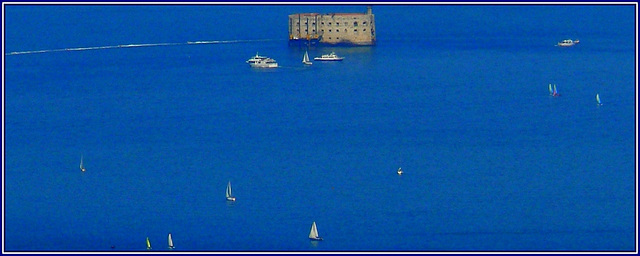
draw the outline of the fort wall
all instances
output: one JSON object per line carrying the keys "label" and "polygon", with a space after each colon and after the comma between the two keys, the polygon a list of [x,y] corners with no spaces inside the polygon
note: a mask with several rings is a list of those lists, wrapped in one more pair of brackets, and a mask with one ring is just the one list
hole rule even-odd
{"label": "fort wall", "polygon": [[326,44],[372,45],[375,45],[375,22],[373,14],[369,6],[366,13],[331,13],[327,14],[311,13],[299,13],[289,15],[289,38],[290,42],[299,42],[311,44],[317,43]]}

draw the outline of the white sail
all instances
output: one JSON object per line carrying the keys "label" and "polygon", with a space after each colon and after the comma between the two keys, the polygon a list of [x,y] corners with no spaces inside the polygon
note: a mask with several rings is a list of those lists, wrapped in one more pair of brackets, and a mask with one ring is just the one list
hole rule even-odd
{"label": "white sail", "polygon": [[231,188],[230,181],[229,182],[226,189],[226,196],[227,198],[231,198],[232,196],[232,192]]}
{"label": "white sail", "polygon": [[79,166],[81,171],[83,172],[86,171],[86,170],[83,165],[83,157],[81,154],[81,157],[80,166]]}
{"label": "white sail", "polygon": [[598,93],[597,95],[596,93],[596,99],[598,104],[601,104],[600,98]]}
{"label": "white sail", "polygon": [[150,242],[148,236],[146,239],[147,249],[150,250],[151,248]]}
{"label": "white sail", "polygon": [[549,84],[549,89],[550,95],[553,95],[553,91],[554,92],[552,88],[552,86],[553,85]]}
{"label": "white sail", "polygon": [[317,223],[313,222],[309,235],[309,238],[312,239],[318,239],[319,237],[317,229],[316,224]]}
{"label": "white sail", "polygon": [[557,89],[555,84],[554,83],[553,93],[556,94],[557,94]]}
{"label": "white sail", "polygon": [[305,54],[304,54],[302,62],[305,64],[310,65],[312,64],[312,61],[311,63],[308,55],[308,53],[309,52],[305,51]]}
{"label": "white sail", "polygon": [[235,201],[236,199],[237,198],[233,197],[231,187],[230,180],[229,182],[226,189],[226,199],[229,201]]}
{"label": "white sail", "polygon": [[170,232],[168,235],[168,244],[170,249],[173,249],[174,247],[171,234]]}

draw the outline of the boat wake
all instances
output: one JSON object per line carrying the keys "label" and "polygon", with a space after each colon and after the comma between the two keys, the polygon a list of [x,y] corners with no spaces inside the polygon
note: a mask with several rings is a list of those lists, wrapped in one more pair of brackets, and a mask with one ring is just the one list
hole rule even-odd
{"label": "boat wake", "polygon": [[224,44],[245,43],[262,42],[284,40],[286,39],[256,39],[254,40],[223,40],[201,41],[189,41],[185,43],[157,43],[135,44],[127,44],[106,46],[81,47],[58,49],[37,50],[27,51],[17,51],[13,52],[5,53],[5,56],[14,55],[36,54],[41,53],[63,52],[70,51],[77,51],[100,50],[109,49],[126,48],[149,47],[171,46],[188,45],[213,44]]}

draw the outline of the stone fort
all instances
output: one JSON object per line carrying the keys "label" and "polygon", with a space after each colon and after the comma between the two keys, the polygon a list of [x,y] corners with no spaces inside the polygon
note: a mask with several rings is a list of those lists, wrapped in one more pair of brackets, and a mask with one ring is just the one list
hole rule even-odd
{"label": "stone fort", "polygon": [[374,45],[376,40],[375,33],[375,21],[370,5],[365,13],[330,13],[326,14],[312,13],[298,13],[289,15],[289,43],[302,43],[308,45],[318,44],[343,45]]}

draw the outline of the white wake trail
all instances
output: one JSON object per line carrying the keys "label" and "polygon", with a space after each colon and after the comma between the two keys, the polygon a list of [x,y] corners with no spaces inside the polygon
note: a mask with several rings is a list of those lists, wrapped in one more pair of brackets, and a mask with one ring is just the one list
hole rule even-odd
{"label": "white wake trail", "polygon": [[40,50],[24,51],[18,51],[6,53],[5,52],[5,56],[14,55],[36,54],[43,53],[74,51],[102,50],[105,49],[129,48],[146,47],[173,46],[184,45],[214,44],[222,44],[243,43],[260,42],[273,41],[277,41],[281,39],[255,39],[253,40],[220,40],[198,41],[189,41],[185,43],[150,43],[130,44],[126,44],[107,46],[78,47],[73,48],[55,49]]}

